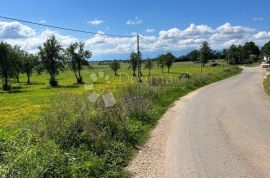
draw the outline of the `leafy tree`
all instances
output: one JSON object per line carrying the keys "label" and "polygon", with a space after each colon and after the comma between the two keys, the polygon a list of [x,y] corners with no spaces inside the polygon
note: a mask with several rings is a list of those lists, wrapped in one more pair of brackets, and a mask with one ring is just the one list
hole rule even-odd
{"label": "leafy tree", "polygon": [[73,71],[77,80],[77,83],[83,83],[83,80],[81,75],[81,71],[83,68],[83,66],[89,66],[89,64],[88,59],[92,56],[92,52],[89,51],[84,49],[85,44],[82,42],[77,42],[70,44],[70,45],[65,51],[66,58],[68,63],[69,63],[70,67]]}
{"label": "leafy tree", "polygon": [[17,81],[18,84],[20,82],[19,77],[20,73],[24,72],[22,70],[22,63],[23,55],[24,51],[21,50],[19,46],[15,45],[15,46],[10,48],[10,50],[9,57],[12,62],[13,62],[12,73],[12,77],[15,77]]}
{"label": "leafy tree", "polygon": [[247,63],[247,60],[249,57],[247,53],[244,49],[243,46],[239,45],[240,46],[232,45],[231,46],[228,50],[227,55],[226,59],[227,58],[230,64],[242,64]]}
{"label": "leafy tree", "polygon": [[28,54],[26,52],[23,57],[22,64],[22,72],[26,74],[27,76],[27,83],[29,84],[31,83],[30,78],[35,68],[38,64],[38,57],[32,54]]}
{"label": "leafy tree", "polygon": [[172,53],[168,52],[170,53],[165,54],[165,65],[168,69],[168,74],[170,71],[170,69],[172,65],[175,58],[175,57]]}
{"label": "leafy tree", "polygon": [[260,50],[258,46],[253,42],[252,41],[250,42],[246,42],[243,47],[243,51],[244,49],[245,51],[246,52],[248,56],[253,55],[257,56],[257,58],[260,54]]}
{"label": "leafy tree", "polygon": [[153,62],[152,61],[148,59],[145,64],[145,68],[148,69],[149,73],[150,76],[151,74],[151,70],[153,67]]}
{"label": "leafy tree", "polygon": [[201,56],[201,61],[204,66],[207,62],[208,64],[208,62],[211,57],[211,49],[208,42],[206,41],[205,40],[202,44],[202,46],[200,50]]}
{"label": "leafy tree", "polygon": [[157,63],[160,68],[162,69],[162,74],[165,66],[165,54],[162,54],[158,56],[157,59],[158,63]]}
{"label": "leafy tree", "polygon": [[236,64],[240,61],[238,61],[239,57],[239,53],[238,49],[236,45],[231,45],[229,49],[228,50],[226,58],[229,62],[231,64]]}
{"label": "leafy tree", "polygon": [[251,54],[248,59],[247,62],[249,64],[251,64],[257,61],[257,56],[253,54]]}
{"label": "leafy tree", "polygon": [[267,57],[270,57],[270,41],[266,43],[262,48],[262,54]]}
{"label": "leafy tree", "polygon": [[110,63],[110,66],[113,71],[114,71],[116,77],[118,75],[117,72],[120,68],[121,67],[119,62],[116,60],[114,60],[114,61]]}
{"label": "leafy tree", "polygon": [[42,47],[39,47],[39,55],[42,62],[45,68],[49,74],[50,76],[50,80],[49,82],[52,87],[56,87],[58,84],[56,77],[59,72],[59,71],[64,69],[64,63],[62,53],[62,47],[58,41],[56,40],[55,36],[51,36],[43,45]]}
{"label": "leafy tree", "polygon": [[200,56],[200,52],[198,50],[194,50],[192,51],[188,54],[188,58],[195,63],[197,60],[198,62],[198,60]]}
{"label": "leafy tree", "polygon": [[8,82],[10,76],[11,76],[13,68],[13,62],[9,57],[12,47],[8,44],[4,42],[0,42],[0,71],[1,76],[3,79],[3,86],[2,86],[4,91],[6,91],[10,90],[10,86]]}
{"label": "leafy tree", "polygon": [[[140,51],[139,56],[139,66],[138,65],[138,57],[137,53],[133,52],[132,52],[130,56],[129,62],[130,64],[129,68],[132,68],[133,72],[133,76],[136,76],[136,71],[138,66],[139,68],[140,67],[142,62],[141,59],[141,57],[142,55]],[[141,69],[140,71],[140,76],[142,76]]]}

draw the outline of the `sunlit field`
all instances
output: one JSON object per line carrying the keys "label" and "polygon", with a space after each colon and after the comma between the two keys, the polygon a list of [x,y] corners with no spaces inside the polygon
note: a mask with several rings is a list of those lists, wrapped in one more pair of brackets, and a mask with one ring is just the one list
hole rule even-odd
{"label": "sunlit field", "polygon": [[[12,83],[13,90],[10,92],[6,92],[0,91],[0,122],[1,126],[7,126],[16,127],[17,122],[23,119],[36,119],[42,111],[44,111],[53,98],[63,90],[67,90],[70,92],[78,94],[86,92],[86,87],[83,85],[77,85],[75,77],[72,71],[67,70],[60,73],[57,78],[61,87],[57,88],[51,88],[48,83],[49,75],[45,73],[40,75],[34,74],[31,79],[32,84],[30,85],[26,84],[27,79],[25,75],[20,75],[20,83]],[[85,68],[82,73],[85,84],[94,84],[93,86],[95,91],[103,90],[105,86],[108,90],[113,91],[132,83],[137,82],[137,78],[132,76],[132,71],[127,63],[122,63],[121,68],[118,72],[119,76],[115,76],[113,72],[108,65],[99,65],[96,63],[92,64],[93,69]],[[167,73],[167,69],[164,67],[164,73],[162,73],[160,68],[158,68],[156,64],[151,71],[151,76],[163,76],[164,78],[173,77],[178,77],[180,73],[190,73],[188,74],[200,73],[200,64],[195,64],[191,62],[182,62],[178,63],[174,63],[169,73]],[[207,64],[203,69],[203,73],[217,73],[221,71],[226,67],[224,61],[218,61],[221,65],[217,67],[210,67],[211,63]],[[142,67],[143,75],[142,80],[145,82],[148,76],[148,71]],[[90,77],[93,75],[98,78]]]}
{"label": "sunlit field", "polygon": [[[108,65],[102,65],[92,62],[91,69],[85,68],[82,73],[85,84],[76,85],[76,79],[72,71],[68,70],[61,72],[58,76],[59,86],[55,88],[50,87],[48,82],[49,76],[45,73],[40,75],[34,74],[31,79],[32,85],[27,84],[26,76],[20,76],[20,83],[12,82],[12,90],[8,92],[0,92],[0,175],[6,175],[12,177],[132,177],[125,169],[138,147],[144,143],[162,115],[174,101],[192,91],[209,84],[238,74],[241,70],[235,66],[227,67],[223,60],[212,62],[203,67],[203,74],[201,74],[201,65],[188,62],[174,63],[169,74],[164,67],[164,73],[155,65],[149,78],[147,70],[143,69],[142,83],[139,84],[137,77],[133,77],[133,72],[127,63],[122,63],[120,71],[115,75]],[[115,98],[113,105],[108,106],[104,97],[109,91]],[[90,100],[93,93],[100,94],[95,101]]]}

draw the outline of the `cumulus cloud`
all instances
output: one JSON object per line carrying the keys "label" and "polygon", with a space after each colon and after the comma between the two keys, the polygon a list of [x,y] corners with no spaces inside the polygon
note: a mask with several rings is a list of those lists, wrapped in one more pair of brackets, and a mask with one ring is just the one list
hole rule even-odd
{"label": "cumulus cloud", "polygon": [[254,17],[253,16],[252,21],[261,21],[265,19],[262,17]]}
{"label": "cumulus cloud", "polygon": [[36,34],[35,30],[27,26],[17,22],[0,22],[0,38],[5,39],[11,39],[24,38],[34,36]]}
{"label": "cumulus cloud", "polygon": [[216,31],[223,34],[228,34],[243,33],[250,33],[255,31],[254,29],[246,27],[240,26],[233,26],[229,23],[225,23],[225,24],[218,27]]}
{"label": "cumulus cloud", "polygon": [[203,34],[206,35],[214,32],[214,30],[206,25],[200,25],[190,24],[190,26],[184,30],[181,30],[177,28],[173,28],[166,31],[160,31],[159,35],[161,39],[182,39],[193,38]]}
{"label": "cumulus cloud", "polygon": [[104,21],[96,18],[93,20],[88,21],[89,24],[94,25],[99,25],[103,23]]}
{"label": "cumulus cloud", "polygon": [[143,23],[143,20],[137,17],[136,16],[134,20],[129,20],[125,23],[128,25],[137,25]]}
{"label": "cumulus cloud", "polygon": [[264,39],[270,39],[270,32],[262,31],[263,32],[259,32],[254,35],[254,38],[259,40]]}
{"label": "cumulus cloud", "polygon": [[[248,41],[253,41],[258,44],[262,45],[270,40],[270,31],[258,31],[252,28],[241,26],[237,26],[226,23],[216,27],[212,27],[202,24],[199,25],[195,24],[191,24],[187,27],[182,29],[174,28],[160,31],[158,35],[149,35],[151,34],[140,35],[140,41],[141,51],[146,52],[164,50],[169,51],[178,50],[199,48],[202,42],[208,40],[213,49],[221,49],[225,47],[228,47],[233,44],[242,44]],[[83,39],[79,39],[73,36],[68,35],[64,35],[61,33],[47,29],[40,33],[38,33],[30,27],[17,22],[0,22],[0,41],[2,40],[14,45],[19,45],[25,50],[32,53],[37,52],[39,46],[41,46],[50,35],[55,35],[58,41],[66,48],[71,43],[77,41],[84,41],[87,49],[92,51],[95,56],[112,54],[129,53],[136,50],[136,33],[134,33],[133,37],[113,37],[104,35],[104,32],[98,31],[96,35]],[[154,30],[149,29],[149,32]]]}

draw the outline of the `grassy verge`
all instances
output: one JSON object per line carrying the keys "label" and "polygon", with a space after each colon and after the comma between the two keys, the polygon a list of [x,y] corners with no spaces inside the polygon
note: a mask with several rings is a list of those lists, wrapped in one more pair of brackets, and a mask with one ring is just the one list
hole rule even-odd
{"label": "grassy verge", "polygon": [[240,68],[228,68],[214,74],[192,74],[189,79],[180,76],[177,78],[149,78],[148,82],[141,84],[132,84],[114,92],[117,101],[115,105],[111,107],[106,107],[101,97],[94,104],[88,101],[88,97],[90,93],[78,95],[71,92],[62,92],[41,119],[29,121],[21,126],[17,129],[0,129],[0,175],[4,177],[130,177],[123,169],[132,157],[137,148],[146,141],[151,130],[171,103],[178,98],[196,89],[214,82],[227,78],[240,72]]}
{"label": "grassy verge", "polygon": [[260,65],[260,63],[258,62],[250,64],[246,64],[243,66],[248,67],[256,67]]}
{"label": "grassy verge", "polygon": [[270,96],[270,75],[268,75],[266,79],[265,79],[263,83],[264,87],[266,93]]}

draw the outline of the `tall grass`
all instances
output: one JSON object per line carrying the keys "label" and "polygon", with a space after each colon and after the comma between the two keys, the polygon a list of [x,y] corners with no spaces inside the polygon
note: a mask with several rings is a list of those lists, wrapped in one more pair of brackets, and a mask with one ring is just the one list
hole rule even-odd
{"label": "tall grass", "polygon": [[126,166],[139,145],[143,144],[146,140],[151,130],[168,107],[174,100],[198,88],[219,80],[232,76],[240,72],[239,68],[229,68],[217,74],[205,74],[201,75],[195,74],[187,78],[181,76],[177,79],[170,80],[166,79],[150,79],[143,84],[138,84],[130,85],[113,93],[116,97],[117,103],[111,107],[105,107],[103,102],[100,98],[96,103],[92,103],[87,99],[88,94],[80,95],[65,92],[59,95],[57,100],[53,103],[49,110],[42,117],[41,121],[36,121],[30,129],[17,130],[15,134],[10,134],[6,131],[0,131],[0,175],[4,177],[130,177],[129,173],[125,172],[123,168]]}
{"label": "tall grass", "polygon": [[266,93],[270,96],[270,75],[268,75],[266,79],[265,79],[263,83],[264,87]]}

